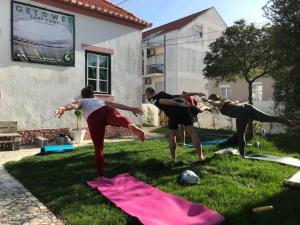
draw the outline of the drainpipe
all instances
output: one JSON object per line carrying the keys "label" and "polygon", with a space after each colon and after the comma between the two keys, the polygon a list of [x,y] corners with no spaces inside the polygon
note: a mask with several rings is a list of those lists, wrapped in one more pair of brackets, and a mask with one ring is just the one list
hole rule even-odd
{"label": "drainpipe", "polygon": [[166,35],[164,35],[164,90],[166,93],[166,53],[167,55],[166,46]]}

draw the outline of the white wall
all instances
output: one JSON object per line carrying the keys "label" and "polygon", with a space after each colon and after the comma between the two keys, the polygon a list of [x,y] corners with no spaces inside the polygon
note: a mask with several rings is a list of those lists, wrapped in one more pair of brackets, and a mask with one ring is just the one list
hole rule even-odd
{"label": "white wall", "polygon": [[169,93],[174,94],[178,93],[178,49],[176,44],[178,35],[178,32],[179,31],[175,30],[162,35],[160,35],[150,39],[150,41],[146,42],[149,46],[149,48],[157,48],[159,52],[159,54],[153,57],[151,57],[147,58],[147,65],[156,64],[164,64],[164,55],[160,53],[165,50],[162,50],[164,41],[164,35],[166,35],[167,44],[166,49],[166,91]]}
{"label": "white wall", "polygon": [[[188,37],[184,38],[178,39],[178,74],[179,78],[178,83],[178,92],[186,91],[191,92],[202,92],[208,94],[207,86],[208,81],[204,78],[203,74],[204,64],[204,59],[206,51],[209,51],[208,45],[219,37],[226,28],[226,25],[215,9],[216,8],[211,8],[202,14],[197,18],[179,30],[178,37]],[[195,34],[194,32],[194,26],[196,25],[202,27],[203,37],[191,36]]]}
{"label": "white wall", "polygon": [[178,94],[178,78],[179,80],[178,73],[179,72],[178,65],[178,54],[179,54],[177,45],[176,44],[177,40],[176,39],[178,36],[178,31],[176,30],[170,32],[166,34],[167,43],[166,48],[166,92],[167,92],[171,94]]}
{"label": "white wall", "polygon": [[[166,86],[167,92],[174,94],[182,93],[182,91],[195,92],[193,91],[208,93],[208,82],[203,75],[205,53],[210,50],[208,49],[209,44],[219,37],[226,28],[226,25],[223,20],[215,9],[216,8],[211,8],[194,20],[178,30],[175,30],[155,37],[146,42],[149,46],[153,45],[153,48],[161,48],[163,44],[164,35],[166,35],[167,44],[166,47]],[[193,25],[198,25],[203,27],[203,37],[201,38],[193,36]],[[164,61],[163,55],[147,58],[147,65],[148,65]]]}
{"label": "white wall", "polygon": [[112,55],[112,94],[115,98],[115,101],[133,106],[140,106],[141,98],[141,80],[140,76],[141,72],[141,31],[137,29],[94,18],[85,16],[26,0],[21,1],[57,11],[75,15],[75,61],[75,67],[63,67],[15,62],[11,61],[10,33],[11,19],[10,10],[10,0],[0,0],[0,7],[0,89],[1,93],[0,106],[0,120],[14,120],[18,121],[18,129],[27,129],[58,128],[72,127],[75,126],[75,118],[70,112],[60,120],[53,118],[53,111],[58,106],[72,101],[74,97],[79,95],[81,89],[85,84],[85,52],[81,48],[81,44],[87,44],[114,49],[114,55]]}

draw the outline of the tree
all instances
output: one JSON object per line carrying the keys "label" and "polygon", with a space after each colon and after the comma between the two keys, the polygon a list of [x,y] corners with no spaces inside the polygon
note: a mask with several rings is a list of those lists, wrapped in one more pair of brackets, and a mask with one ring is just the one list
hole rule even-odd
{"label": "tree", "polygon": [[270,36],[268,27],[257,28],[253,24],[247,25],[244,20],[239,20],[232,26],[227,28],[221,37],[220,37],[209,46],[211,52],[207,52],[204,61],[205,65],[204,72],[204,76],[209,79],[215,78],[218,81],[236,81],[239,79],[245,79],[248,84],[248,95],[249,104],[253,104],[252,95],[252,85],[258,78],[269,75],[270,69],[272,68],[273,62],[269,40]]}
{"label": "tree", "polygon": [[270,0],[264,8],[266,17],[272,21],[271,38],[271,45],[275,59],[275,64],[273,64],[273,69],[272,76],[275,81],[275,85],[274,98],[277,104],[284,104],[284,113],[287,118],[294,120],[299,123],[300,119],[300,0]]}

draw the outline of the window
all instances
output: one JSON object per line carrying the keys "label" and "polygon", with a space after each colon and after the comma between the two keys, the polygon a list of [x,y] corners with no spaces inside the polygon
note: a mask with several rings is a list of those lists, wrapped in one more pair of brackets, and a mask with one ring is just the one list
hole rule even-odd
{"label": "window", "polygon": [[262,101],[263,94],[263,90],[262,83],[260,82],[256,82],[252,84],[252,95],[253,101]]}
{"label": "window", "polygon": [[203,26],[199,25],[193,25],[192,29],[193,33],[193,36],[196,38],[202,38],[203,36]]}
{"label": "window", "polygon": [[147,49],[147,56],[148,58],[154,56],[155,56],[156,53],[155,48],[149,48],[151,49]]}
{"label": "window", "polygon": [[231,98],[231,89],[230,85],[220,85],[220,96],[223,98],[227,98],[225,99],[230,98]]}
{"label": "window", "polygon": [[111,57],[109,54],[99,53],[86,52],[86,85],[89,85],[93,87],[95,91],[95,93],[102,94],[110,94],[111,92]]}

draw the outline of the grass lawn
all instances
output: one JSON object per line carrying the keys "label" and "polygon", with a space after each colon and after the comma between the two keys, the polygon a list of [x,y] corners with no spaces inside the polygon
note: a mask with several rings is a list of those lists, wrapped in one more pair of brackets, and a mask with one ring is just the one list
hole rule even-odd
{"label": "grass lawn", "polygon": [[[267,162],[246,160],[239,157],[219,156],[213,157],[212,153],[217,147],[203,147],[207,160],[204,165],[195,162],[196,155],[191,148],[178,147],[178,161],[175,165],[170,162],[167,140],[151,140],[144,143],[136,142],[128,142],[116,144],[106,144],[105,151],[106,169],[106,176],[110,177],[127,172],[163,191],[177,195],[196,203],[200,203],[221,213],[226,219],[225,225],[300,225],[300,189],[287,189],[281,186],[283,179],[291,177],[298,169],[294,167]],[[93,147],[78,148],[72,153],[57,154],[42,156],[40,155],[26,158],[18,162],[10,162],[5,165],[9,172],[14,176],[52,211],[67,224],[78,225],[133,225],[140,224],[136,219],[122,212],[96,191],[88,188],[85,182],[97,176],[93,159]],[[261,148],[250,147],[247,151],[279,155],[292,156],[300,158],[300,149],[297,145],[297,138],[286,135],[279,135],[266,138],[255,137],[261,144]],[[193,186],[182,186],[176,182],[177,175],[184,170],[180,167],[185,165],[196,172],[201,177],[201,184]],[[259,215],[251,214],[251,208],[265,205],[274,205],[274,210]]]}

